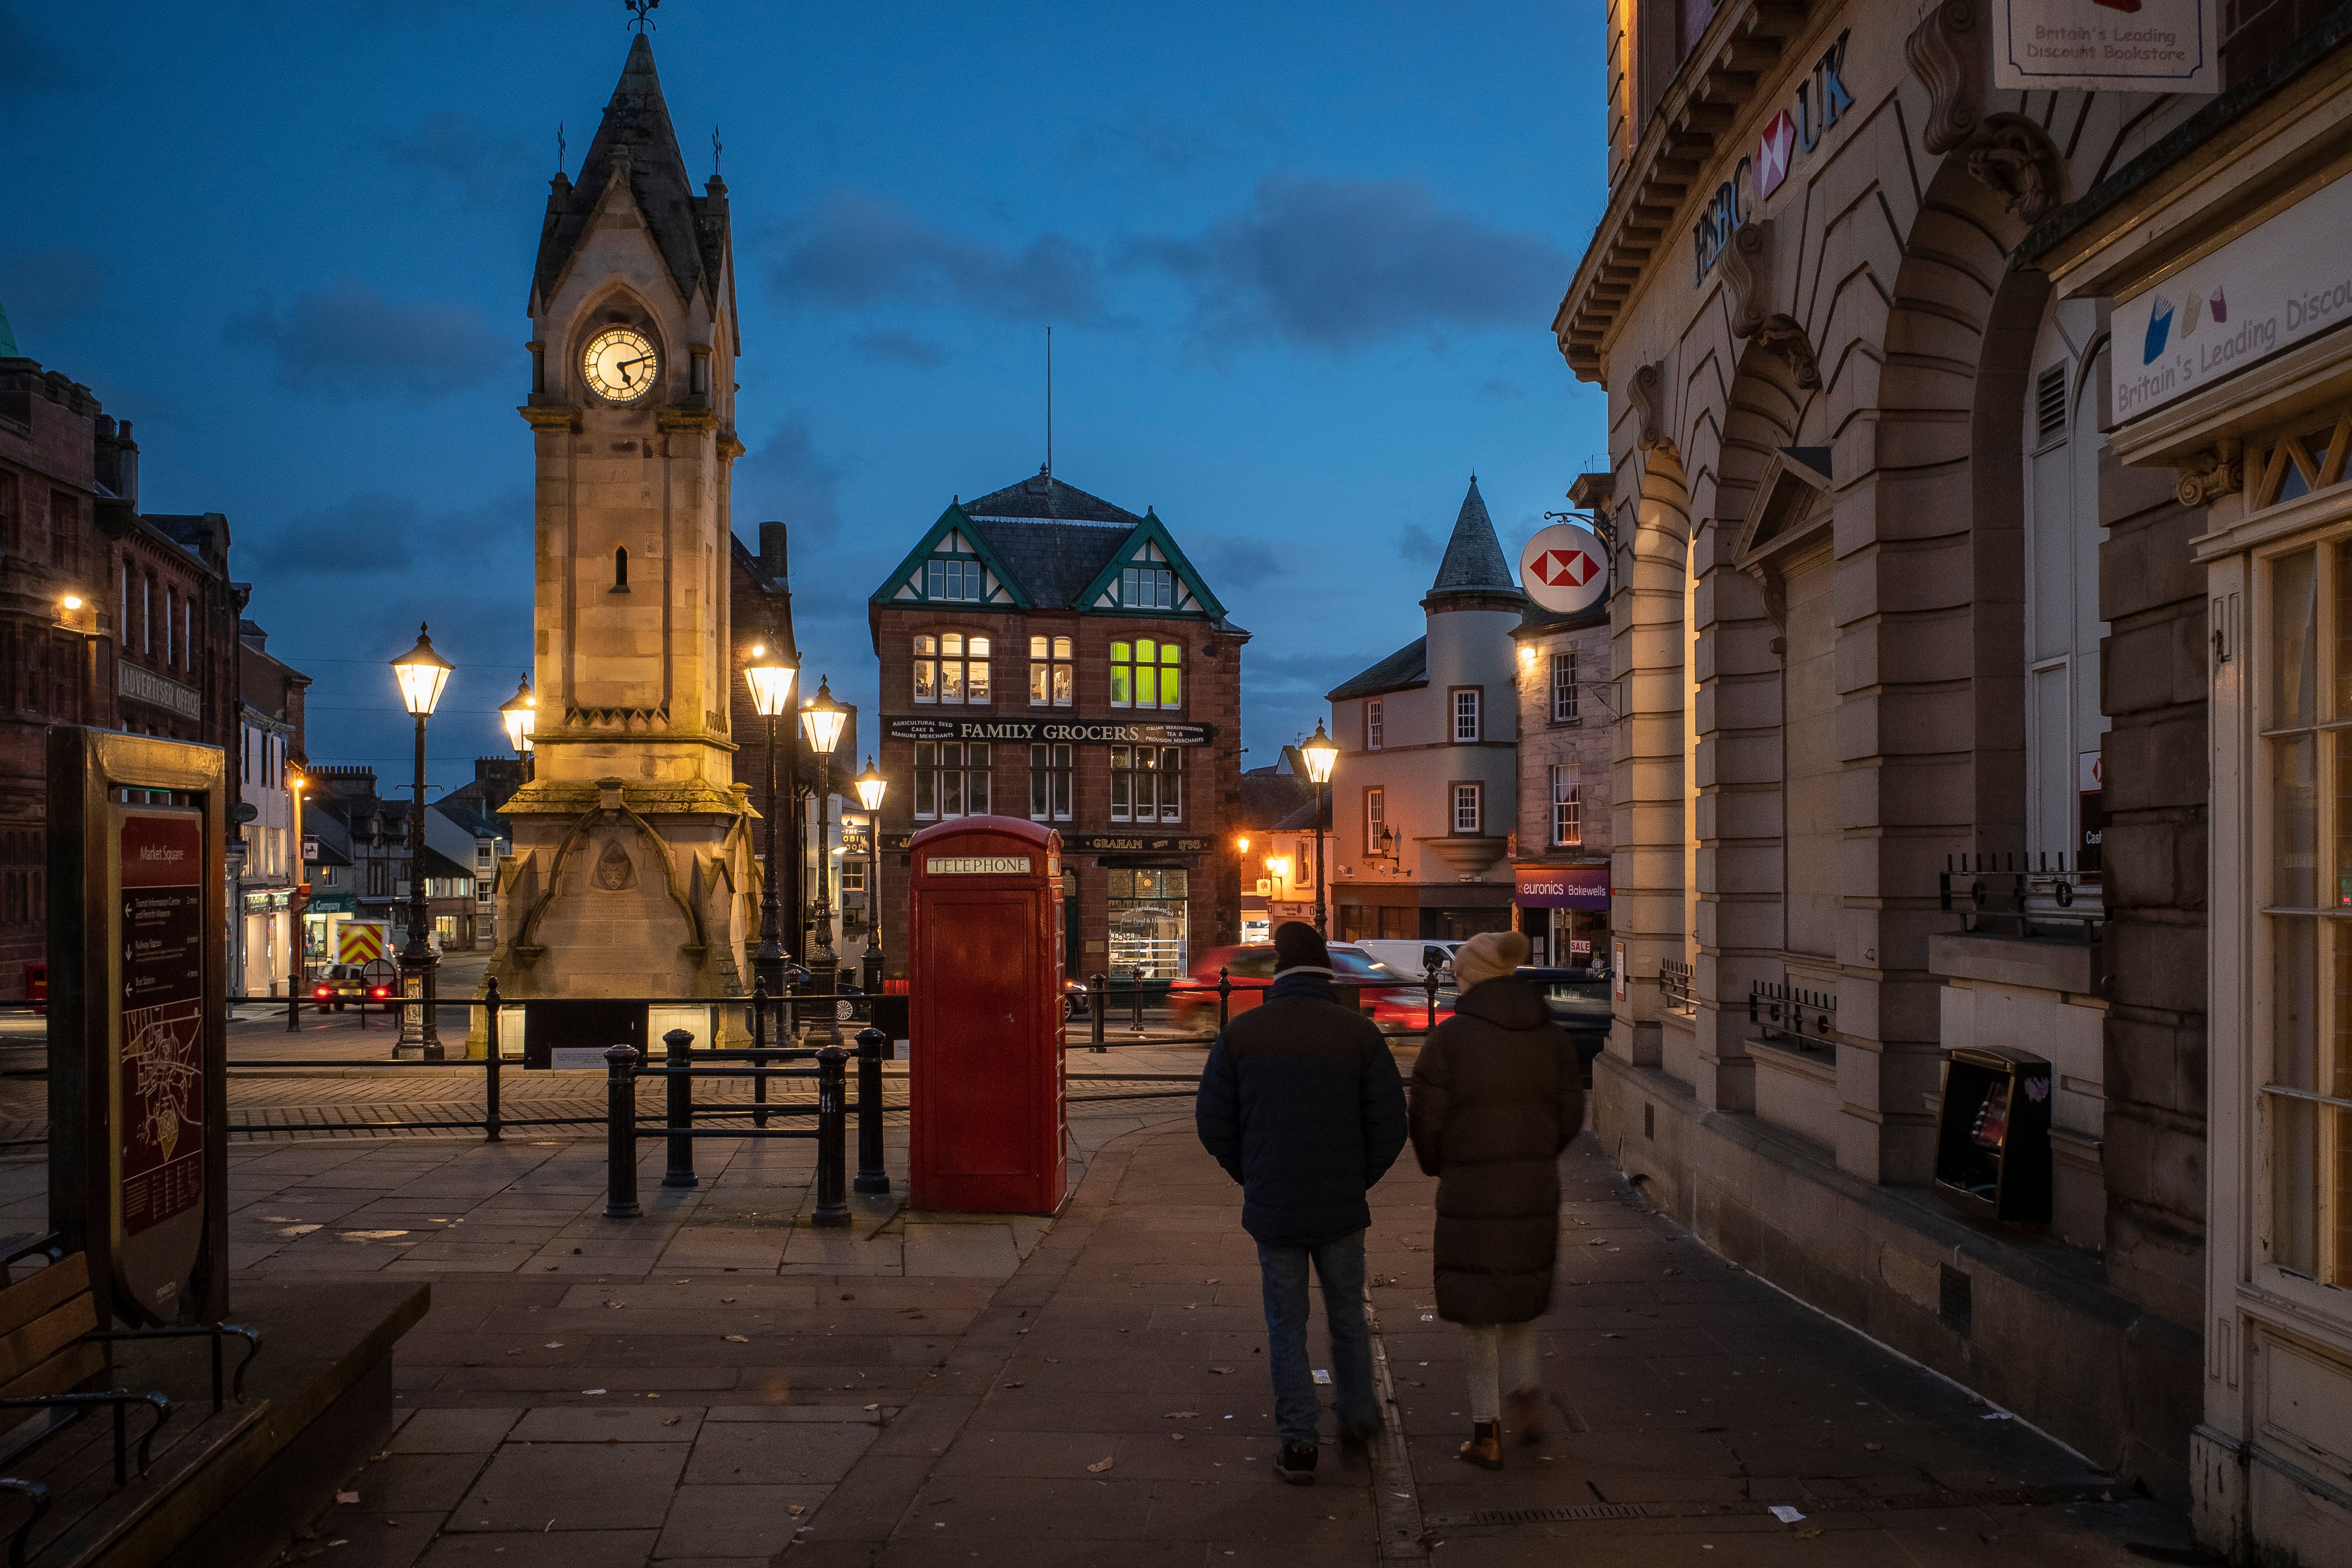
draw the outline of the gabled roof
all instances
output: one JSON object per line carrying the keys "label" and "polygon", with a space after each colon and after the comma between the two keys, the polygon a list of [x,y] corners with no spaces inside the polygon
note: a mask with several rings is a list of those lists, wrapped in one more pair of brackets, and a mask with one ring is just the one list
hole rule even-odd
{"label": "gabled roof", "polygon": [[1518,589],[1500,546],[1474,474],[1461,507],[1431,591],[1434,593],[1462,590],[1516,593]]}
{"label": "gabled roof", "polygon": [[[725,254],[727,226],[722,200],[714,211],[706,198],[696,195],[665,103],[648,37],[639,33],[574,184],[559,174],[553,184],[534,273],[535,290],[540,300],[551,296],[610,182],[617,150],[626,148],[631,193],[682,299],[691,300],[698,284],[709,283],[715,301]],[[714,196],[725,188],[714,183]]]}
{"label": "gabled roof", "polygon": [[1177,585],[1173,613],[1205,613],[1213,620],[1223,618],[1224,607],[1211,593],[1154,511],[1149,510],[1076,600],[1076,608],[1122,608],[1118,602],[1119,575],[1129,565],[1164,566],[1174,572]]}
{"label": "gabled roof", "polygon": [[1130,528],[1141,520],[1135,514],[1052,477],[1050,471],[1042,469],[1038,475],[980,498],[963,507],[968,515],[977,520],[1009,519],[1120,524]]}
{"label": "gabled roof", "polygon": [[937,555],[976,558],[985,570],[984,595],[981,601],[956,600],[959,608],[1028,609],[1035,606],[1018,575],[961,505],[952,502],[869,597],[874,604],[922,603],[928,600],[925,563]]}
{"label": "gabled roof", "polygon": [[1374,695],[1426,685],[1426,637],[1413,641],[1327,693],[1327,700],[1335,701]]}

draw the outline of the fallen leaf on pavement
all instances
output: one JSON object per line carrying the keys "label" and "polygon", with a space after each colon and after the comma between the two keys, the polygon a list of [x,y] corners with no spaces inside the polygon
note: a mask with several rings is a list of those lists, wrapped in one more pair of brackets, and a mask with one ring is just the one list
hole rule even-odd
{"label": "fallen leaf on pavement", "polygon": [[724,1297],[720,1299],[722,1302],[730,1304],[736,1301],[737,1298],[728,1297]]}
{"label": "fallen leaf on pavement", "polygon": [[1085,1468],[1090,1473],[1101,1473],[1112,1469],[1115,1458],[1108,1457]]}
{"label": "fallen leaf on pavement", "polygon": [[546,1343],[544,1348],[551,1349],[563,1348],[563,1342],[550,1342]]}
{"label": "fallen leaf on pavement", "polygon": [[1819,1537],[1822,1532],[1821,1525],[1810,1524],[1792,1532],[1796,1539],[1811,1539]]}
{"label": "fallen leaf on pavement", "polygon": [[730,1342],[747,1343],[751,1342],[748,1336],[738,1334],[729,1334],[722,1337],[726,1342]]}
{"label": "fallen leaf on pavement", "polygon": [[682,1415],[672,1415],[664,1419],[662,1425],[666,1426],[679,1425],[682,1421]]}
{"label": "fallen leaf on pavement", "polygon": [[794,1516],[798,1516],[805,1511],[805,1505],[797,1503],[787,1504],[788,1514]]}
{"label": "fallen leaf on pavement", "polygon": [[1201,1414],[1197,1411],[1186,1410],[1163,1413],[1163,1418],[1173,1419],[1187,1419],[1196,1417]]}
{"label": "fallen leaf on pavement", "polygon": [[1875,1442],[1866,1442],[1864,1446],[1866,1451],[1877,1452],[1881,1450],[1882,1445]]}
{"label": "fallen leaf on pavement", "polygon": [[1225,1375],[1223,1374],[1231,1374],[1234,1369],[1230,1367],[1212,1367],[1208,1369],[1213,1374]]}
{"label": "fallen leaf on pavement", "polygon": [[335,1500],[338,1504],[357,1504],[360,1500],[360,1494],[356,1491],[338,1491],[335,1495]]}
{"label": "fallen leaf on pavement", "polygon": [[1019,1388],[1025,1385],[1022,1380],[1013,1380],[1003,1383],[1001,1386],[1009,1389]]}
{"label": "fallen leaf on pavement", "polygon": [[878,1403],[864,1405],[863,1409],[866,1411],[877,1411],[879,1407]]}

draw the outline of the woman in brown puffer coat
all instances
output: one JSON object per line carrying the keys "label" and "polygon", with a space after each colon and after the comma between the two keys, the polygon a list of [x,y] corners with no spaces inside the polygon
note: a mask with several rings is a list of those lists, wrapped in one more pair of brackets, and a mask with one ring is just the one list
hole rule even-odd
{"label": "woman in brown puffer coat", "polygon": [[1559,1203],[1559,1154],[1581,1128],[1584,1108],[1580,1061],[1569,1036],[1553,1022],[1541,991],[1512,972],[1528,957],[1529,942],[1517,931],[1475,937],[1455,952],[1453,964],[1461,991],[1453,1016],[1428,1036],[1416,1062],[1410,1099],[1410,1138],[1422,1170],[1439,1178],[1433,1245],[1438,1315],[1468,1330],[1472,1438],[1461,1446],[1460,1458],[1490,1469],[1501,1468],[1501,1391],[1508,1390],[1513,1425],[1526,1442],[1541,1436],[1543,1402],[1530,1324],[1548,1308],[1556,1254]]}

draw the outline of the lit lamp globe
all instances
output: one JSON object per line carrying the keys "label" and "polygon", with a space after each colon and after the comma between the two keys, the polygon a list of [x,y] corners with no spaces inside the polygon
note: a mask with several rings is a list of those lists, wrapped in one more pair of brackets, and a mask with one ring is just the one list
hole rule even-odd
{"label": "lit lamp globe", "polygon": [[879,773],[870,754],[866,769],[852,781],[853,787],[861,805],[869,814],[878,814],[887,788],[887,780]]}
{"label": "lit lamp globe", "polygon": [[753,647],[750,661],[744,666],[744,675],[757,714],[770,720],[787,714],[797,668],[780,653],[762,645]]}
{"label": "lit lamp globe", "polygon": [[819,756],[829,757],[836,748],[850,710],[831,698],[827,681],[822,678],[818,694],[803,706],[800,715],[801,727],[812,748]]}
{"label": "lit lamp globe", "polygon": [[520,680],[516,695],[499,708],[499,713],[512,750],[520,755],[531,752],[534,744],[536,700],[527,675]]}
{"label": "lit lamp globe", "polygon": [[432,715],[454,667],[436,654],[429,640],[428,628],[421,623],[419,641],[411,651],[391,661],[406,711],[421,719]]}
{"label": "lit lamp globe", "polygon": [[1319,720],[1314,737],[1302,744],[1300,750],[1311,782],[1319,786],[1329,782],[1339,749],[1327,735]]}

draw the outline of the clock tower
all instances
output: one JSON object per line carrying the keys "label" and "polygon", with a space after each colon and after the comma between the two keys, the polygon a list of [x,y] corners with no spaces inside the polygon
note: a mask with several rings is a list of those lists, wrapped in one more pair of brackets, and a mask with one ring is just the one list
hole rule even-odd
{"label": "clock tower", "polygon": [[520,411],[535,445],[535,773],[506,805],[515,847],[498,881],[499,948],[488,969],[511,999],[741,995],[757,895],[746,792],[733,781],[729,693],[730,477],[733,459],[736,330],[730,223],[725,187],[716,173],[697,195],[677,144],[646,37],[638,35],[575,182],[560,172],[551,183],[530,289],[530,396]]}

